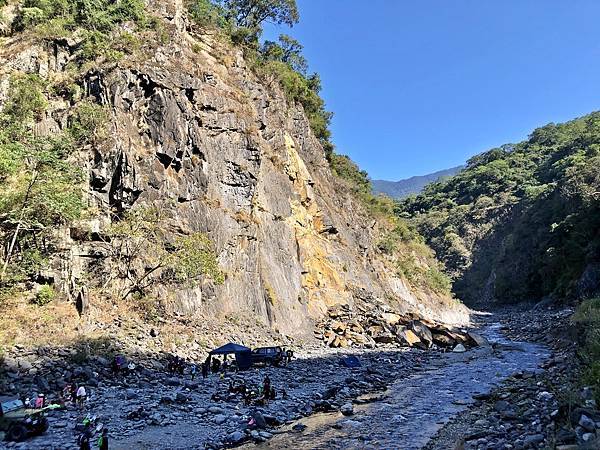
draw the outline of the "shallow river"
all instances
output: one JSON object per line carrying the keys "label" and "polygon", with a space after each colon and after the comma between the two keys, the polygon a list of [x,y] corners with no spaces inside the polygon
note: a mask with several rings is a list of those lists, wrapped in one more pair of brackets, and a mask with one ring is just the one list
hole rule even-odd
{"label": "shallow river", "polygon": [[490,324],[481,332],[492,343],[498,344],[491,347],[483,347],[464,353],[450,353],[443,355],[432,369],[397,381],[392,384],[381,400],[361,405],[355,405],[355,415],[346,418],[339,413],[326,413],[313,415],[296,422],[307,426],[303,432],[292,431],[293,424],[286,427],[269,442],[258,445],[248,445],[243,448],[300,449],[354,449],[375,448],[408,450],[421,448],[453,416],[473,402],[472,396],[479,393],[486,393],[508,376],[519,371],[537,371],[540,364],[549,354],[545,348],[535,344],[511,342],[502,335],[499,324]]}

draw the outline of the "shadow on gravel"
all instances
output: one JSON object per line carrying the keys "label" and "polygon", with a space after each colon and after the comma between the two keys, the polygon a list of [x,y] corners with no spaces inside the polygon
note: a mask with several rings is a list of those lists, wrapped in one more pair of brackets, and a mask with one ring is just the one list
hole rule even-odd
{"label": "shadow on gravel", "polygon": [[[180,449],[233,446],[252,437],[246,430],[249,417],[259,412],[264,416],[268,430],[317,412],[338,411],[358,397],[371,392],[383,392],[394,379],[414,375],[430,365],[441,354],[406,348],[363,351],[320,349],[304,358],[296,359],[287,367],[277,368],[269,367],[253,368],[245,372],[209,375],[206,380],[199,374],[193,382],[187,368],[184,376],[171,376],[165,369],[169,355],[165,353],[125,352],[118,341],[108,338],[93,339],[83,338],[67,348],[40,347],[36,349],[12,348],[0,365],[0,392],[24,398],[43,391],[50,402],[56,401],[65,384],[70,382],[86,386],[90,395],[85,410],[51,411],[51,427],[44,437],[28,440],[28,448],[68,448],[76,440],[75,425],[86,414],[94,415],[111,430],[113,441],[111,448],[156,448],[156,442],[162,442],[161,448]],[[228,384],[234,378],[242,379],[256,390],[266,374],[270,377],[278,397],[264,406],[250,405],[246,406],[239,395],[228,396]],[[121,354],[137,365],[135,371],[128,376],[112,375],[110,362],[116,354]],[[345,367],[341,359],[348,355],[356,355],[363,366],[355,368]],[[254,433],[253,440],[269,439],[266,428]],[[210,399],[217,393],[222,401]],[[202,361],[187,361],[199,365]]]}

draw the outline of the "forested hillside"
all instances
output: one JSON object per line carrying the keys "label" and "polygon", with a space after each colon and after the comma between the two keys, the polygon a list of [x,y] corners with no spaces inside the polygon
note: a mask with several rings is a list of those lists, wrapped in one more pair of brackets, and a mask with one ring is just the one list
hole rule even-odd
{"label": "forested hillside", "polygon": [[396,212],[403,217],[410,217],[442,260],[455,281],[454,288],[459,298],[471,303],[494,301],[505,303],[539,299],[550,295],[559,298],[587,297],[596,294],[600,287],[600,113],[596,112],[563,124],[551,124],[535,130],[526,141],[493,149],[472,158],[465,169],[450,179],[429,185],[421,195],[407,199],[399,204]]}

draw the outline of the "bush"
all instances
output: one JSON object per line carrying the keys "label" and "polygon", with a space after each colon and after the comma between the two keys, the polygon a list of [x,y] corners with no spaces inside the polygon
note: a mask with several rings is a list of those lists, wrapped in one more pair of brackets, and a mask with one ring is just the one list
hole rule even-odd
{"label": "bush", "polygon": [[87,101],[83,101],[77,105],[70,118],[70,124],[68,130],[70,134],[77,143],[81,144],[94,141],[105,137],[106,125],[108,119],[106,111],[101,105]]}
{"label": "bush", "polygon": [[146,16],[144,0],[25,0],[13,24],[13,30],[20,31],[35,28],[37,37],[50,39],[63,38],[71,35],[78,27],[85,30],[84,39],[79,48],[81,57],[86,61],[102,57],[111,62],[119,60],[124,54],[133,51],[139,46],[126,36],[130,33],[113,33],[118,26],[126,22],[133,22],[141,29],[147,27],[152,21]]}
{"label": "bush", "polygon": [[44,93],[47,84],[35,75],[24,75],[11,78],[4,110],[0,114],[0,189],[0,237],[5,242],[15,243],[6,247],[4,257],[9,264],[1,276],[3,283],[12,283],[20,281],[38,272],[45,260],[43,254],[49,251],[47,239],[51,234],[54,226],[67,223],[79,217],[84,208],[81,189],[82,173],[65,160],[73,151],[72,139],[64,134],[41,137],[33,135],[30,124],[44,113],[47,103]]}
{"label": "bush", "polygon": [[210,0],[190,0],[188,3],[188,9],[190,16],[196,23],[202,27],[211,28],[224,28],[227,26],[227,22],[224,16],[224,12],[222,8],[216,5]]}
{"label": "bush", "polygon": [[47,107],[47,100],[43,93],[47,83],[36,74],[27,74],[25,75],[17,75],[12,77],[8,93],[8,98],[2,111],[2,122],[4,126],[20,125],[24,122],[29,122],[42,116]]}
{"label": "bush", "polygon": [[45,306],[56,298],[56,292],[52,286],[46,284],[41,286],[34,299],[32,302],[39,306]]}
{"label": "bush", "polygon": [[582,341],[579,349],[579,353],[585,365],[582,376],[582,382],[593,387],[597,401],[600,403],[600,298],[596,298],[587,300],[580,304],[572,318],[573,322],[582,326]]}

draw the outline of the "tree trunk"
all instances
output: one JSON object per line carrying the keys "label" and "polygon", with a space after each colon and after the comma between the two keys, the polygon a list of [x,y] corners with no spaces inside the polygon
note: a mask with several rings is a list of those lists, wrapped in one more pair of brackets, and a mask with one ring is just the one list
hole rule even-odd
{"label": "tree trunk", "polygon": [[38,174],[37,170],[34,170],[33,176],[28,186],[23,202],[21,209],[19,220],[6,255],[2,270],[0,274],[0,281],[4,281],[5,274],[17,240],[20,231],[22,226],[26,208],[29,198],[32,189],[37,180]]}

